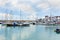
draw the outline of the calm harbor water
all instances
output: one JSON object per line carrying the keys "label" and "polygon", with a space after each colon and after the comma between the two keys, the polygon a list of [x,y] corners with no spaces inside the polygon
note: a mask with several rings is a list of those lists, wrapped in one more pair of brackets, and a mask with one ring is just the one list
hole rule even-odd
{"label": "calm harbor water", "polygon": [[58,27],[60,27],[60,25],[33,25],[26,27],[21,27],[23,26],[17,27],[6,27],[5,25],[1,25],[0,23],[0,40],[60,40],[60,34],[58,34],[55,32],[53,31]]}

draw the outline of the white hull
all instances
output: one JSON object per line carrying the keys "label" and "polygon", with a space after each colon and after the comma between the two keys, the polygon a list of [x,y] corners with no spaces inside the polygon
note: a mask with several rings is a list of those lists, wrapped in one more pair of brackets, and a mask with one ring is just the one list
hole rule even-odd
{"label": "white hull", "polygon": [[36,25],[51,25],[56,23],[36,23]]}

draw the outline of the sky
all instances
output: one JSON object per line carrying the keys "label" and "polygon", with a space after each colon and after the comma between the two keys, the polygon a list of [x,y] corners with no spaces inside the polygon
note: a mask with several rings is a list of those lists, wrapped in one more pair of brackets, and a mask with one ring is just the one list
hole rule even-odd
{"label": "sky", "polygon": [[60,0],[0,0],[0,19],[4,20],[8,19],[6,20],[11,20],[9,19],[14,20],[34,20],[40,18],[42,18],[47,15],[49,16],[50,14],[54,16],[60,16]]}

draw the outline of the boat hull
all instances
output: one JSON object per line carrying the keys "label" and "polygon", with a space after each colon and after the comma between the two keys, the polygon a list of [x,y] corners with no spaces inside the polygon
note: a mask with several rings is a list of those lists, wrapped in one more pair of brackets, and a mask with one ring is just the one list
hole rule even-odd
{"label": "boat hull", "polygon": [[56,33],[60,33],[60,29],[56,29],[55,31]]}
{"label": "boat hull", "polygon": [[23,24],[20,26],[29,26],[29,24]]}
{"label": "boat hull", "polygon": [[7,26],[21,26],[17,24],[13,25],[15,24],[13,24],[7,24]]}

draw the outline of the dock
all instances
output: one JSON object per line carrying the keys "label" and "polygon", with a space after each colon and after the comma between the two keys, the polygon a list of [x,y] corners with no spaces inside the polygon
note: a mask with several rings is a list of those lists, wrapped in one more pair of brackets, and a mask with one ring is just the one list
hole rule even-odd
{"label": "dock", "polygon": [[[20,20],[0,20],[0,23],[4,25],[11,26],[29,26],[29,21],[30,22],[32,21]],[[27,22],[28,22],[28,23],[24,23]],[[21,25],[21,23],[22,23],[22,24]]]}

